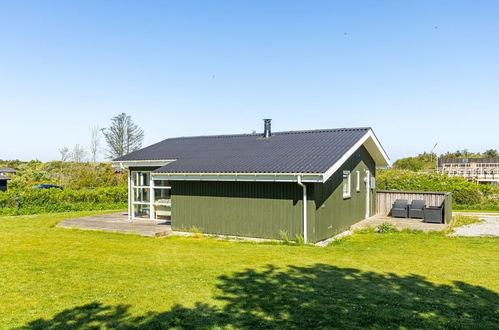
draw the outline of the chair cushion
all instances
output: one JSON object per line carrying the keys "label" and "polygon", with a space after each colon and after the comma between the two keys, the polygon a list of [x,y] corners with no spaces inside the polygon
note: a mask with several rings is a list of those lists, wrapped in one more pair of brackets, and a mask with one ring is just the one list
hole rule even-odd
{"label": "chair cushion", "polygon": [[394,208],[406,208],[408,204],[408,201],[405,199],[399,199],[395,200],[394,204]]}
{"label": "chair cushion", "polygon": [[426,205],[426,204],[424,200],[413,200],[411,203],[411,208],[414,209],[424,209]]}

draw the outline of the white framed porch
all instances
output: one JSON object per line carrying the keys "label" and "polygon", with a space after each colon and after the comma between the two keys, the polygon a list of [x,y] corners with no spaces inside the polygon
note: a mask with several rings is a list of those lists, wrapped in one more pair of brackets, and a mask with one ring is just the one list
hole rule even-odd
{"label": "white framed porch", "polygon": [[171,221],[171,187],[168,180],[159,180],[152,177],[150,170],[128,170],[128,220],[166,221]]}

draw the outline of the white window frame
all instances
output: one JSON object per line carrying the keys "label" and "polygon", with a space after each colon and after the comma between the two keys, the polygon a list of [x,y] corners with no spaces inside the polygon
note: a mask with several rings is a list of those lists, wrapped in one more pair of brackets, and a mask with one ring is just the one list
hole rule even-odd
{"label": "white window frame", "polygon": [[344,172],[343,170],[343,198],[346,199],[351,197],[351,173],[349,170],[345,170]]}
{"label": "white window frame", "polygon": [[356,171],[356,191],[359,192],[360,192],[360,171]]}
{"label": "white window frame", "polygon": [[[155,213],[155,206],[164,206],[171,207],[171,197],[169,203],[157,203],[155,200],[155,189],[171,190],[171,186],[157,186],[152,178],[151,171],[143,171],[139,170],[137,171],[131,171],[130,176],[130,193],[129,200],[130,206],[129,211],[131,215],[129,218],[136,220],[146,220],[142,218],[135,217],[135,205],[148,205],[150,214],[148,220],[159,220],[154,217]],[[149,201],[144,202],[135,200],[135,189],[139,189],[149,189]],[[147,172],[149,175],[149,182],[144,185],[136,185],[137,174],[142,172]]]}

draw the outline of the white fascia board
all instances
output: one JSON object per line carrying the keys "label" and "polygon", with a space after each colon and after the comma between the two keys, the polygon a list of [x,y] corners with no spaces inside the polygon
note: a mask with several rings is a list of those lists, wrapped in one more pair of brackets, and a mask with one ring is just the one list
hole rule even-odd
{"label": "white fascia board", "polygon": [[252,182],[256,181],[261,182],[297,182],[299,176],[301,176],[303,182],[322,182],[322,174],[295,174],[291,173],[287,174],[276,173],[268,174],[257,173],[253,174],[243,173],[235,173],[231,174],[225,173],[188,173],[184,174],[180,173],[152,173],[152,179],[155,180],[190,181],[235,181]]}
{"label": "white fascia board", "polygon": [[175,161],[176,160],[132,160],[130,161],[113,161],[111,162],[113,167],[121,168],[136,167],[151,167],[156,166],[161,167]]}
{"label": "white fascia board", "polygon": [[353,155],[358,148],[364,145],[373,158],[377,167],[384,167],[388,166],[390,162],[388,157],[372,130],[370,130],[358,141],[332,166],[324,173],[322,182],[326,182],[349,158]]}
{"label": "white fascia board", "polygon": [[[371,156],[374,153],[377,168],[378,167],[386,167],[390,165],[390,158],[389,158],[381,144],[372,130],[370,130],[370,135],[366,140],[364,144],[368,150],[369,151],[371,152]],[[375,148],[370,148],[370,143],[374,144]]]}

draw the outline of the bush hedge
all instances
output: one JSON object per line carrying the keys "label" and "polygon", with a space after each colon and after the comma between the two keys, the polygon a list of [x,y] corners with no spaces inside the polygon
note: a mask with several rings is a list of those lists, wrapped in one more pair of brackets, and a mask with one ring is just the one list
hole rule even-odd
{"label": "bush hedge", "polygon": [[468,181],[461,177],[450,177],[443,173],[435,172],[416,172],[405,170],[390,169],[379,171],[377,177],[377,189],[382,190],[432,191],[453,192],[453,208],[458,209],[483,210],[499,210],[499,187],[495,187],[490,185],[483,185]]}
{"label": "bush hedge", "polygon": [[93,188],[118,186],[127,184],[127,172],[120,175],[115,174],[115,170],[109,162],[95,163],[86,162],[82,163],[54,161],[43,163],[39,161],[22,162],[20,161],[0,161],[0,167],[14,167],[18,172],[14,175],[9,175],[11,179],[8,184],[10,189],[29,189],[34,186],[41,184],[53,184],[62,186],[66,189],[73,189],[77,190]]}
{"label": "bush hedge", "polygon": [[[29,189],[25,190],[11,189],[5,192],[0,192],[0,215],[11,215],[20,214],[24,215],[31,214],[57,212],[94,210],[113,209],[123,209],[127,207],[127,186],[110,187],[82,190],[37,189]],[[16,197],[19,198],[19,208],[16,212]]]}

